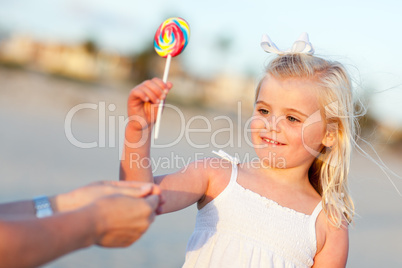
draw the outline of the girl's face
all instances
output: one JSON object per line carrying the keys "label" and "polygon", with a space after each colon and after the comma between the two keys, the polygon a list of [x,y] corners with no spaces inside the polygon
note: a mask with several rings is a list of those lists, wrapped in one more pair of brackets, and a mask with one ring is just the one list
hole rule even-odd
{"label": "girl's face", "polygon": [[276,79],[267,74],[262,82],[255,106],[252,119],[250,124],[251,132],[251,137],[256,153],[264,165],[275,168],[291,168],[303,165],[310,166],[315,158],[315,152],[320,152],[323,146],[322,142],[326,132],[326,126],[324,120],[321,119],[320,106],[316,94],[318,89],[314,82],[306,79],[297,78],[281,79]]}

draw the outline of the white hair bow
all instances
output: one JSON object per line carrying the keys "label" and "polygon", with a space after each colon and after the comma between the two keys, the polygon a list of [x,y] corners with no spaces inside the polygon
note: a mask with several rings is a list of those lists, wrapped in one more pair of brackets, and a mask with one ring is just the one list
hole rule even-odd
{"label": "white hair bow", "polygon": [[305,31],[293,44],[292,48],[289,50],[284,51],[279,49],[271,40],[267,34],[263,34],[261,42],[261,46],[265,52],[270,53],[274,53],[279,55],[283,55],[289,53],[302,53],[310,55],[314,55],[314,49],[312,44],[310,43],[308,35]]}

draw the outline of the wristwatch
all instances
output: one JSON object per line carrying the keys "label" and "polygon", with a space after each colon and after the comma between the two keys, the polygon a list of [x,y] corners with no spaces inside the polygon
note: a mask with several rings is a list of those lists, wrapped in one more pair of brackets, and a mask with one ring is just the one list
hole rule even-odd
{"label": "wristwatch", "polygon": [[38,196],[33,199],[34,204],[36,212],[36,217],[39,218],[47,217],[52,215],[53,213],[53,211],[49,200],[47,196]]}

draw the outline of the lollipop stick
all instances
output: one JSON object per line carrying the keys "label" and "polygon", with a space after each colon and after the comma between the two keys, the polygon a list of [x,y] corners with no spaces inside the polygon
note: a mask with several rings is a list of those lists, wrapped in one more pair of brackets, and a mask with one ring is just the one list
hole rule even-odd
{"label": "lollipop stick", "polygon": [[[160,125],[161,118],[163,106],[164,104],[164,100],[162,100],[159,105],[157,115],[155,126],[154,138],[157,139],[158,137]],[[163,82],[166,83],[167,81],[169,71],[170,67],[171,58],[172,58],[170,54],[168,54],[166,62],[165,67],[163,78]]]}

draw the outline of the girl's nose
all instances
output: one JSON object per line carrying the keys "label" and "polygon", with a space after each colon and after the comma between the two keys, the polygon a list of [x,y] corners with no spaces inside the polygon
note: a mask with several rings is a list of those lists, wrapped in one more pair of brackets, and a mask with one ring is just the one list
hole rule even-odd
{"label": "girl's nose", "polygon": [[266,127],[269,130],[267,131],[271,131],[280,132],[281,130],[280,123],[281,125],[280,121],[284,119],[284,116],[280,116],[278,117],[274,115],[270,116],[272,117],[267,118]]}

